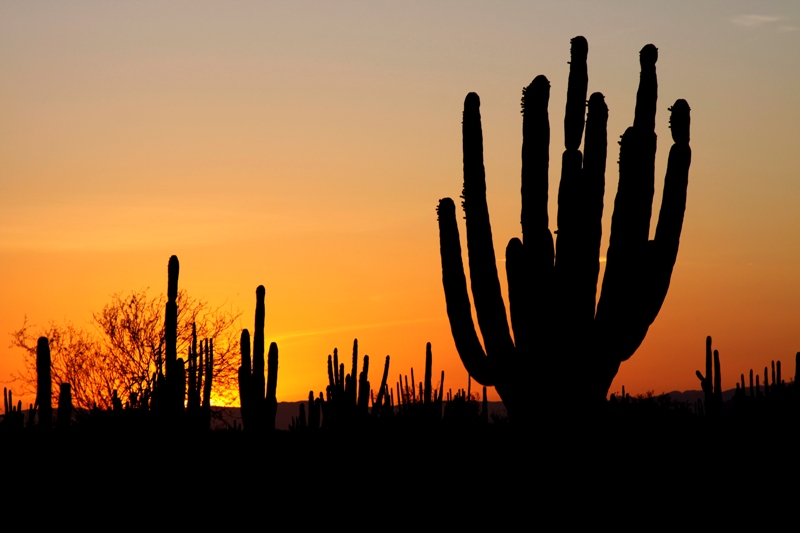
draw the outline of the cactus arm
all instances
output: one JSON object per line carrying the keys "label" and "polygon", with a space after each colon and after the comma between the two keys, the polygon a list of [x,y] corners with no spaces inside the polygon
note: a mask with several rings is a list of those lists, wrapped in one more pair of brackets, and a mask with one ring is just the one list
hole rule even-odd
{"label": "cactus arm", "polygon": [[565,148],[562,157],[562,169],[558,195],[558,212],[557,216],[558,234],[556,241],[556,266],[562,270],[571,270],[576,262],[575,251],[582,212],[580,199],[581,188],[580,177],[582,165],[582,155],[579,149],[583,133],[588,79],[586,62],[588,50],[588,46],[584,37],[576,37],[571,40],[571,56],[564,124]]}
{"label": "cactus arm", "polygon": [[329,382],[328,386],[332,389],[334,386],[334,377],[332,363],[332,357],[329,353],[327,361],[327,370]]}
{"label": "cactus arm", "polygon": [[549,185],[548,181],[550,133],[548,110],[550,91],[550,83],[545,76],[539,75],[523,90],[522,101],[523,130],[521,183],[522,208],[521,219],[523,242],[536,249],[535,264],[542,263],[549,268],[553,267],[554,254],[553,239],[549,229],[548,202]]}
{"label": "cactus arm", "polygon": [[530,313],[528,295],[528,279],[523,244],[518,238],[512,238],[506,249],[506,273],[508,281],[509,308],[516,347],[524,352],[529,343],[529,325]]}
{"label": "cactus arm", "polygon": [[208,339],[206,342],[206,346],[205,377],[203,385],[203,407],[206,411],[206,413],[210,412],[210,401],[213,379],[213,339]]}
{"label": "cactus arm", "polygon": [[426,357],[424,379],[424,397],[423,402],[427,405],[432,403],[432,353],[431,344],[429,341],[426,345]]}
{"label": "cactus arm", "polygon": [[460,242],[455,214],[455,204],[449,197],[440,200],[437,210],[438,214],[440,241],[440,252],[442,263],[442,279],[445,296],[447,313],[451,330],[458,353],[468,373],[480,382],[489,385],[494,385],[494,376],[479,340],[474,326],[462,259]]}
{"label": "cactus arm", "polygon": [[[357,403],[358,409],[362,414],[367,414],[369,405],[370,391],[370,387],[368,379],[369,365],[369,355],[364,355],[363,362],[362,371],[359,376],[358,380],[359,384],[358,388],[359,394],[357,397]],[[351,377],[351,381],[356,382],[355,376]],[[355,392],[355,385],[353,385],[354,389]]]}
{"label": "cactus arm", "polygon": [[633,127],[642,131],[654,131],[655,127],[655,122],[657,99],[657,79],[655,65],[658,58],[658,50],[652,43],[644,46],[640,52],[640,61],[641,69],[639,86],[637,92],[634,123]]}
{"label": "cactus arm", "polygon": [[[709,395],[713,393],[712,382],[712,339],[710,336],[707,336],[706,341],[705,369],[706,371],[706,382],[708,389],[708,393]],[[704,387],[704,391],[706,390]]]}
{"label": "cactus arm", "polygon": [[666,296],[674,266],[676,262],[686,205],[689,169],[691,161],[691,150],[689,142],[690,109],[685,100],[677,100],[671,108],[671,116],[670,121],[674,143],[670,150],[661,206],[654,240],[650,245],[650,260],[652,288],[646,310],[650,324],[654,320],[660,309]]}
{"label": "cactus arm", "polygon": [[609,374],[613,379],[620,362],[629,359],[643,340],[655,316],[646,304],[653,301],[650,270],[646,268],[647,254],[652,247],[648,243],[654,186],[654,172],[656,145],[656,136],[654,130],[657,95],[656,69],[657,49],[652,45],[646,45],[640,52],[641,73],[635,112],[634,125],[626,130],[620,143],[619,172],[619,184],[614,206],[606,267],[596,321]]}
{"label": "cactus arm", "polygon": [[722,405],[722,396],[721,373],[721,368],[719,354],[718,350],[714,350],[714,396],[717,407],[721,409]]}
{"label": "cactus arm", "polygon": [[[536,338],[538,346],[551,328],[551,284],[555,253],[553,237],[549,228],[548,205],[548,184],[550,132],[548,110],[550,84],[545,76],[539,75],[523,90],[522,101],[523,129],[521,187],[522,205],[521,222],[524,247],[520,250],[525,255],[509,257],[517,252],[510,242],[506,252],[506,266],[509,279],[509,305],[516,346],[526,352],[529,342],[525,337]],[[511,277],[515,273],[509,271],[509,260],[518,264],[523,262],[528,273],[526,278],[519,278],[512,289]]]}
{"label": "cactus arm", "polygon": [[612,220],[607,269],[612,270],[617,255],[622,255],[617,262],[630,271],[629,255],[637,253],[648,239],[653,194],[655,146],[654,119],[657,96],[657,85],[655,81],[655,61],[657,54],[653,45],[646,45],[640,53],[641,73],[633,127],[628,128],[622,137],[620,144],[620,171],[619,183]]}
{"label": "cactus arm", "polygon": [[240,402],[240,411],[243,427],[248,429],[249,417],[249,410],[251,403],[251,396],[250,385],[252,377],[250,363],[250,337],[248,329],[243,329],[240,342],[241,356],[242,361],[238,373],[238,379]]}
{"label": "cactus arm", "polygon": [[492,357],[501,357],[514,351],[506,315],[506,310],[501,293],[486,197],[486,187],[479,96],[470,92],[465,99],[464,106],[462,131],[463,139],[463,164],[464,184],[462,197],[466,221],[468,256],[472,292],[475,303],[478,321],[486,347],[486,352]]}
{"label": "cactus arm", "polygon": [[585,38],[580,36],[571,39],[570,57],[571,56],[566,107],[564,123],[565,139],[565,146],[567,150],[578,150],[583,133],[584,125],[585,106],[588,82],[587,60],[588,50],[588,44]]}
{"label": "cactus arm", "polygon": [[591,318],[594,318],[597,284],[600,266],[599,261],[602,229],[603,200],[605,189],[605,177],[607,158],[607,134],[608,108],[601,93],[595,92],[589,97],[584,149],[583,176],[584,198],[583,207],[585,215],[583,231],[584,237],[582,259],[585,265],[580,281],[586,285],[582,291],[585,295],[587,312],[591,309]]}
{"label": "cactus arm", "polygon": [[356,404],[359,398],[358,393],[358,380],[356,379],[358,376],[358,343],[357,339],[354,339],[352,356],[351,383],[352,391],[348,391],[350,394],[350,398],[353,404]]}
{"label": "cactus arm", "polygon": [[387,388],[387,383],[389,368],[390,360],[390,356],[386,355],[385,363],[381,383],[377,397],[373,403],[373,410],[372,414],[376,416],[380,413],[380,411],[383,406],[384,396],[386,392]]}
{"label": "cactus arm", "polygon": [[278,371],[278,348],[276,343],[272,342],[269,348],[267,364],[268,364],[268,373],[266,387],[266,428],[269,430],[275,430],[275,420],[277,409],[277,402],[276,395]]}
{"label": "cactus arm", "polygon": [[265,320],[265,289],[263,285],[258,285],[256,292],[255,326],[253,336],[253,382],[252,393],[254,397],[263,399],[265,394],[264,373],[264,362],[265,342],[264,338]]}
{"label": "cactus arm", "polygon": [[580,242],[584,216],[582,202],[583,194],[582,171],[582,155],[579,149],[583,134],[588,77],[586,64],[588,48],[585,38],[579,36],[571,39],[570,64],[564,125],[565,150],[562,155],[562,166],[558,194],[557,232],[555,265],[561,294],[556,303],[561,325],[575,325],[575,320],[580,314],[576,305],[580,297],[580,286],[576,283],[581,267]]}

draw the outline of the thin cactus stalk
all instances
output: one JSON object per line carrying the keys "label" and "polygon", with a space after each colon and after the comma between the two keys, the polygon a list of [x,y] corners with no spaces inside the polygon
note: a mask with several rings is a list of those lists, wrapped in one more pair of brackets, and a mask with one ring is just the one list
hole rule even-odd
{"label": "thin cactus stalk", "polygon": [[259,429],[264,422],[265,377],[265,290],[264,286],[258,286],[256,292],[255,328],[253,334],[253,363],[251,393],[253,398],[252,407],[252,417]]}
{"label": "thin cactus stalk", "polygon": [[[523,406],[530,403],[530,382],[548,383],[547,397],[558,395],[557,384],[533,377],[568,373],[575,385],[570,389],[576,402],[600,406],[622,362],[630,358],[641,343],[663,304],[677,255],[684,214],[691,153],[689,146],[689,105],[680,99],[671,107],[672,146],[669,157],[662,204],[654,240],[648,240],[654,190],[656,142],[655,121],[657,95],[656,65],[657,51],[653,45],[644,46],[640,54],[641,73],[633,126],[622,136],[619,164],[620,172],[605,273],[599,301],[597,295],[607,144],[607,109],[602,93],[593,93],[588,102],[588,118],[584,121],[588,78],[586,63],[588,46],[583,36],[572,39],[570,71],[565,118],[565,147],[558,198],[557,240],[554,244],[548,224],[548,178],[550,133],[548,111],[550,84],[544,76],[538,76],[523,92],[522,195],[522,239],[511,239],[505,253],[511,323],[509,327],[499,282],[487,204],[479,96],[472,92],[465,98],[463,120],[463,208],[465,213],[471,289],[484,344],[480,342],[474,326],[463,263],[454,202],[447,197],[439,201],[438,211],[442,273],[447,312],[456,347],[467,372],[482,385],[495,386],[512,419],[530,417]],[[579,150],[585,126],[584,153]]]}
{"label": "thin cactus stalk", "polygon": [[390,360],[390,356],[386,355],[383,373],[380,386],[377,397],[373,402],[372,411],[372,415],[376,417],[380,415],[383,408],[384,397],[386,394]]}
{"label": "thin cactus stalk", "polygon": [[68,383],[61,383],[58,403],[57,416],[57,427],[61,429],[68,428],[71,422],[73,409],[71,390],[71,385]]}
{"label": "thin cactus stalk", "polygon": [[265,409],[265,427],[271,431],[275,429],[275,420],[277,412],[277,400],[276,395],[278,371],[278,348],[276,342],[270,343],[268,355],[268,373],[266,386]]}
{"label": "thin cactus stalk", "polygon": [[247,427],[252,427],[250,419],[251,397],[252,397],[250,387],[252,374],[251,369],[250,338],[248,329],[243,329],[240,340],[241,364],[238,371],[238,382],[240,402],[240,413],[243,429]]}
{"label": "thin cactus stalk", "polygon": [[[369,400],[370,384],[368,380],[369,362],[369,356],[365,355],[363,359],[363,365],[361,373],[359,374],[358,385],[359,395],[358,393],[357,403],[358,411],[360,416],[364,416],[368,414],[369,404]],[[355,383],[355,378],[351,380]],[[355,367],[353,371],[355,373]]]}
{"label": "thin cactus stalk", "polygon": [[52,426],[52,396],[51,373],[51,357],[48,338],[44,337],[39,337],[37,344],[36,360],[37,382],[37,388],[36,403],[38,407],[38,414],[39,418],[38,423],[40,427],[49,428]]}
{"label": "thin cactus stalk", "polygon": [[202,421],[201,419],[203,429],[210,429],[211,409],[211,396],[213,381],[213,372],[214,354],[213,339],[206,339],[205,344],[205,366],[203,388]]}
{"label": "thin cactus stalk", "polygon": [[432,378],[432,351],[431,344],[429,341],[426,345],[426,351],[425,372],[424,377],[425,381],[424,386],[424,399],[423,401],[425,405],[430,405],[432,402],[432,386],[431,382]]}
{"label": "thin cactus stalk", "polygon": [[488,424],[489,420],[488,400],[487,391],[487,387],[483,385],[482,394],[481,419],[484,424]]}
{"label": "thin cactus stalk", "polygon": [[358,343],[357,339],[354,339],[352,355],[351,390],[349,396],[350,400],[353,404],[360,403],[359,401],[358,388],[361,386],[360,379],[358,384],[356,380],[358,364]]}
{"label": "thin cactus stalk", "polygon": [[177,345],[178,311],[177,302],[178,290],[179,262],[177,256],[172,255],[168,263],[168,277],[167,300],[165,312],[165,351],[166,383],[168,402],[168,409],[173,412],[183,411],[183,402],[180,397],[181,385],[179,381],[180,372],[177,363]]}

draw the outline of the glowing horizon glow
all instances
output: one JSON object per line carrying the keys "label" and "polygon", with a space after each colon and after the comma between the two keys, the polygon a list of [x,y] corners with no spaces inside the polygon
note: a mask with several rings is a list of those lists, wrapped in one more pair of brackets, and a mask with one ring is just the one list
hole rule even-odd
{"label": "glowing horizon glow", "polygon": [[[256,285],[267,288],[266,340],[280,342],[278,400],[303,400],[326,385],[325,360],[334,347],[348,355],[354,337],[371,360],[371,382],[379,380],[378,362],[391,355],[390,376],[423,368],[425,343],[433,342],[434,375],[445,369],[447,388],[466,387],[467,377],[456,352],[445,313],[435,208],[440,197],[457,198],[461,190],[461,114],[464,96],[472,90],[481,95],[489,209],[498,263],[509,239],[520,235],[520,90],[541,72],[551,81],[550,220],[555,229],[570,37],[583,34],[589,42],[589,92],[602,91],[609,107],[609,144],[601,255],[605,257],[617,178],[618,136],[631,124],[639,73],[638,52],[648,42],[659,46],[658,152],[651,234],[655,229],[670,138],[666,110],[679,97],[692,106],[692,162],[682,242],[666,302],[638,352],[623,365],[611,389],[632,392],[700,389],[694,370],[702,367],[706,334],[721,353],[723,386],[732,389],[739,375],[781,359],[788,380],[800,342],[800,276],[795,269],[800,257],[800,150],[800,75],[800,5],[789,1],[638,4],[617,0],[600,4],[547,1],[533,4],[464,2],[429,5],[375,5],[361,2],[221,5],[203,2],[114,4],[6,3],[0,5],[0,218],[0,336],[19,328],[25,315],[35,324],[73,322],[84,327],[114,292],[144,289],[165,292],[167,259],[174,253],[181,261],[180,287],[211,304],[242,310],[241,327],[252,329]],[[0,344],[0,379],[4,386],[21,366],[21,353]]]}

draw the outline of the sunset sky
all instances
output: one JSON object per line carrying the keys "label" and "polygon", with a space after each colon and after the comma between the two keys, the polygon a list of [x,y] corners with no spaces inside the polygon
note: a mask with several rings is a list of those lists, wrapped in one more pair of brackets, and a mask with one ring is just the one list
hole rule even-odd
{"label": "sunset sky", "polygon": [[521,89],[540,73],[551,80],[551,230],[555,221],[570,38],[582,34],[589,42],[589,91],[603,91],[609,108],[609,148],[602,251],[605,255],[617,179],[618,138],[632,122],[639,73],[638,52],[648,42],[659,47],[658,149],[655,214],[658,208],[670,138],[667,108],[682,97],[692,106],[692,160],[682,244],[665,304],[641,347],[620,371],[611,389],[638,393],[700,388],[694,371],[704,366],[704,337],[711,334],[722,358],[723,387],[732,388],[739,375],[781,359],[786,379],[794,374],[794,355],[800,348],[800,7],[797,1],[483,2],[0,2],[0,383],[22,369],[22,352],[7,347],[25,317],[35,325],[71,322],[86,329],[112,293],[149,288],[152,295],[166,291],[168,257],[174,253],[181,261],[180,287],[212,304],[243,311],[240,327],[252,328],[256,285],[266,286],[266,339],[280,344],[279,400],[298,400],[325,387],[325,358],[336,347],[348,354],[354,338],[373,359],[372,386],[380,380],[379,361],[391,354],[391,376],[424,368],[425,342],[432,342],[435,376],[444,368],[448,387],[466,386],[467,375],[454,348],[445,310],[435,208],[440,197],[458,198],[462,185],[461,118],[464,95],[473,90],[481,96],[489,208],[498,260],[510,238],[520,234]]}

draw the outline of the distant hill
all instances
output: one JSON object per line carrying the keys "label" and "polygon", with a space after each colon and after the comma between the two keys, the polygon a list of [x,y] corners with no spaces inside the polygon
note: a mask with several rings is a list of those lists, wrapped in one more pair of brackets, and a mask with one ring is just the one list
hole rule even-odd
{"label": "distant hill", "polygon": [[[704,399],[704,394],[702,390],[689,390],[684,392],[676,391],[672,391],[667,393],[673,401],[693,403],[700,399],[700,400]],[[735,394],[735,389],[730,389],[726,391],[723,391],[722,395],[723,403],[732,400]]]}

